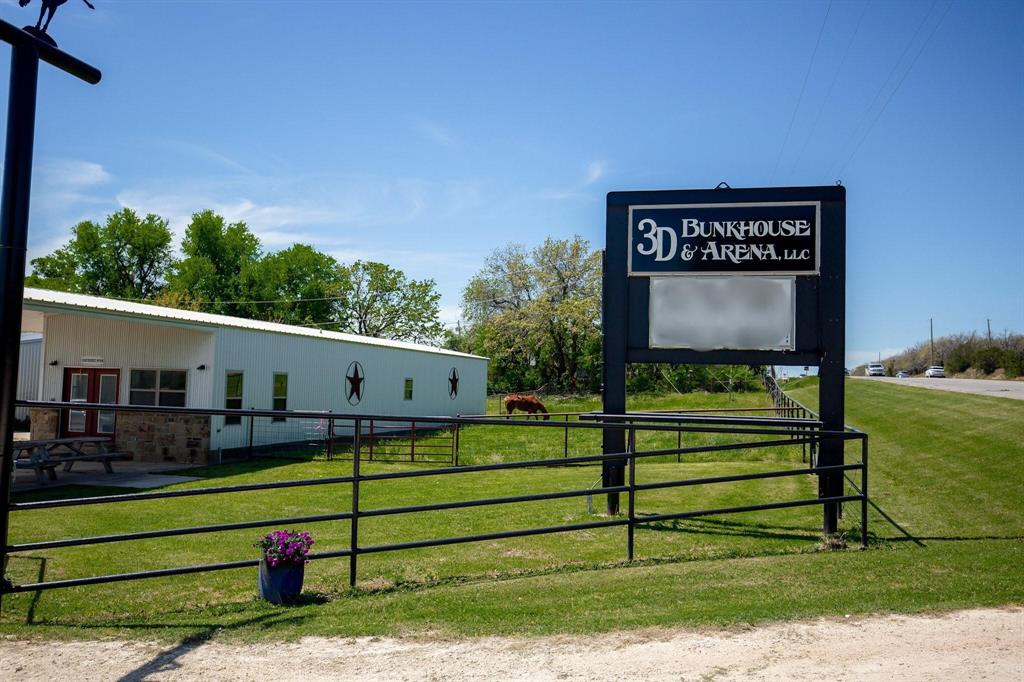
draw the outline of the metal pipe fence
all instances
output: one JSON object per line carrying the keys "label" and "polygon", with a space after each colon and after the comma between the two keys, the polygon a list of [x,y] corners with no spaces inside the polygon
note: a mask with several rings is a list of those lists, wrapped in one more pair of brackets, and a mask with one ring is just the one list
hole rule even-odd
{"label": "metal pipe fence", "polygon": [[[348,557],[348,584],[357,584],[360,555],[614,527],[626,527],[626,560],[634,561],[636,528],[663,521],[857,501],[861,504],[861,543],[867,545],[868,463],[867,435],[854,429],[825,431],[817,419],[652,413],[587,414],[575,421],[556,422],[483,417],[408,417],[389,415],[330,415],[332,435],[335,421],[351,425],[352,470],[350,475],[295,480],[10,503],[2,508],[2,522],[7,529],[11,514],[24,514],[39,510],[328,485],[350,486],[351,507],[323,514],[284,517],[7,544],[1,548],[5,568],[9,554],[60,548],[327,521],[349,521],[350,528],[348,548],[309,554],[310,560]],[[490,425],[522,428],[613,429],[627,432],[625,452],[477,464],[362,472],[364,439],[372,422],[413,423],[451,430],[456,452],[460,429]],[[597,520],[382,544],[361,544],[360,519],[585,497],[622,493],[628,498],[626,514]],[[362,508],[360,496],[362,486],[403,479],[430,477],[458,477],[473,473],[600,463],[626,461],[629,476],[623,485],[540,492],[402,506]],[[827,439],[861,442],[860,462],[818,468],[813,461],[808,466],[753,473],[735,474],[646,482],[638,481],[636,463],[667,455],[684,456],[712,452],[815,445]],[[860,470],[860,486],[854,494],[770,502],[711,509],[684,509],[654,514],[637,515],[638,498],[650,491],[744,481],[840,473],[846,475]],[[258,566],[259,558],[18,584],[3,581],[0,595]],[[227,410],[32,402],[23,403],[27,407],[121,410],[249,418],[319,418],[323,412],[256,410]],[[637,433],[645,431],[677,433],[677,447],[637,450]],[[741,437],[738,442],[682,447],[682,433],[715,433]]]}
{"label": "metal pipe fence", "polygon": [[[786,411],[792,416],[807,419],[818,419],[819,415],[791,397],[781,388],[772,374],[766,371],[762,373],[762,384],[776,409]],[[809,455],[811,463],[816,462],[817,448],[816,443],[802,448],[802,461],[807,463]]]}

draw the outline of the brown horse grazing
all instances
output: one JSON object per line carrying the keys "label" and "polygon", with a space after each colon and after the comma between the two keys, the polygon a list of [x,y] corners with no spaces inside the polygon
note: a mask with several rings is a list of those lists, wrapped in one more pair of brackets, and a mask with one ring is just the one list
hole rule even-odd
{"label": "brown horse grazing", "polygon": [[504,402],[506,413],[512,415],[516,409],[538,417],[537,413],[544,413],[544,420],[549,420],[548,411],[540,400],[536,396],[515,394],[510,394],[505,397]]}

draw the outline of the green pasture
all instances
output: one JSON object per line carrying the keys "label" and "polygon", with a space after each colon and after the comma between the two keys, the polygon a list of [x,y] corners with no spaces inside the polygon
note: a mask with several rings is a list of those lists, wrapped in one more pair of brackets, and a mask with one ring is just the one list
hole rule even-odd
{"label": "green pasture", "polygon": [[[571,398],[544,397],[551,414],[548,419],[515,413],[516,421],[526,421],[537,424],[535,428],[489,426],[460,428],[460,464],[480,464],[601,454],[601,430],[590,428],[565,428],[564,424],[579,421],[575,413],[601,410],[601,402],[597,395]],[[632,398],[628,407],[632,411],[653,410],[729,410],[766,408],[771,405],[764,393],[640,395]],[[673,449],[681,446],[696,447],[710,444],[730,442],[728,438],[713,434],[684,434],[680,439],[676,433],[640,430],[635,437],[637,450]],[[760,461],[792,461],[793,452],[782,449],[752,450],[744,454],[744,459]],[[445,436],[417,438],[417,447],[427,444],[438,445],[435,449],[424,448],[423,452],[438,453],[450,442]],[[409,439],[400,439],[389,446],[392,451],[409,453]],[[688,461],[719,461],[720,455],[690,455]],[[499,398],[491,397],[488,401],[488,414],[497,415],[499,410]],[[648,462],[675,462],[677,458],[673,455],[644,460]],[[746,416],[771,416],[771,412],[751,411]]]}
{"label": "green pasture", "polygon": [[[848,421],[870,434],[873,505],[870,513],[871,547],[863,551],[856,546],[858,510],[848,504],[842,530],[851,539],[848,550],[822,549],[819,508],[809,507],[650,525],[637,530],[636,562],[626,565],[625,528],[602,529],[361,556],[357,589],[348,589],[348,559],[317,560],[307,567],[305,601],[290,608],[273,607],[256,600],[254,568],[5,596],[0,632],[22,636],[77,637],[112,635],[168,639],[195,637],[286,639],[307,635],[465,635],[593,632],[640,626],[721,625],[775,619],[886,611],[907,612],[1024,602],[1022,473],[1024,402],[848,381]],[[11,542],[345,511],[352,505],[347,484],[15,513]],[[20,553],[11,558],[7,573],[20,583],[253,557],[258,529]],[[581,498],[364,519],[360,523],[361,546],[601,519],[603,500],[597,497],[591,513]],[[361,489],[361,509],[582,488],[598,483],[598,467],[541,468],[368,482]],[[636,510],[644,514],[814,497],[815,480],[798,476],[639,493]],[[650,481],[800,467],[800,449],[791,447],[665,458],[637,465],[637,480]],[[461,433],[463,464],[563,455],[563,429],[470,426]],[[268,458],[202,469],[203,480],[177,488],[346,475],[352,462],[314,457],[304,461]],[[762,394],[641,396],[630,409],[717,408],[766,405]],[[308,524],[318,551],[347,548],[350,526],[343,521]],[[571,432],[570,454],[591,454],[599,450],[597,433]],[[125,491],[68,487],[20,497],[99,495]],[[675,434],[645,434],[638,439],[639,449],[675,446]],[[551,402],[552,411],[597,409],[597,399]],[[793,396],[813,407],[814,385],[793,385]],[[364,474],[425,465],[363,463]],[[687,435],[683,443],[727,442],[728,436]]]}

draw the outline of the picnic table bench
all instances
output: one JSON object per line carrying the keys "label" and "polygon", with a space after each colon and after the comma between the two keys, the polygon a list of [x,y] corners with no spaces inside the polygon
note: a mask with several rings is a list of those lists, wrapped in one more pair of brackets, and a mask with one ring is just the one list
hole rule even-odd
{"label": "picnic table bench", "polygon": [[101,462],[106,473],[114,473],[111,461],[131,459],[131,454],[107,450],[112,441],[109,437],[95,436],[86,436],[22,441],[14,441],[13,446],[15,468],[33,469],[39,484],[45,484],[44,471],[50,480],[57,480],[56,467],[63,465],[65,473],[71,471],[73,464],[78,461],[88,461]]}

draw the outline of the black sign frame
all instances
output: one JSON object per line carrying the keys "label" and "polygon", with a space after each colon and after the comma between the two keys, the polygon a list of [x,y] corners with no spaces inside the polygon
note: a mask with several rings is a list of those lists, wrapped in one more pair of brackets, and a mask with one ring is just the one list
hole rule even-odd
{"label": "black sign frame", "polygon": [[[605,414],[623,414],[626,410],[626,364],[635,363],[785,365],[819,367],[819,414],[824,430],[844,429],[846,216],[846,189],[838,185],[772,188],[735,188],[610,192],[607,196],[602,312],[603,334],[603,407]],[[726,272],[736,277],[776,275],[793,276],[795,285],[795,336],[792,350],[697,350],[685,348],[651,348],[649,333],[650,274],[631,272],[631,206],[715,206],[791,204],[795,203],[815,203],[818,207],[816,268],[814,272]],[[818,460],[820,466],[843,464],[843,443],[822,442]],[[625,452],[625,433],[608,429],[603,436],[605,454]],[[824,475],[819,478],[819,496],[841,495],[842,475]],[[603,485],[620,485],[624,479],[624,462],[605,466]],[[830,533],[837,528],[838,505],[830,504],[824,508],[824,531]],[[609,495],[608,513],[618,513],[618,497]],[[669,276],[699,277],[713,273],[673,273]]]}

